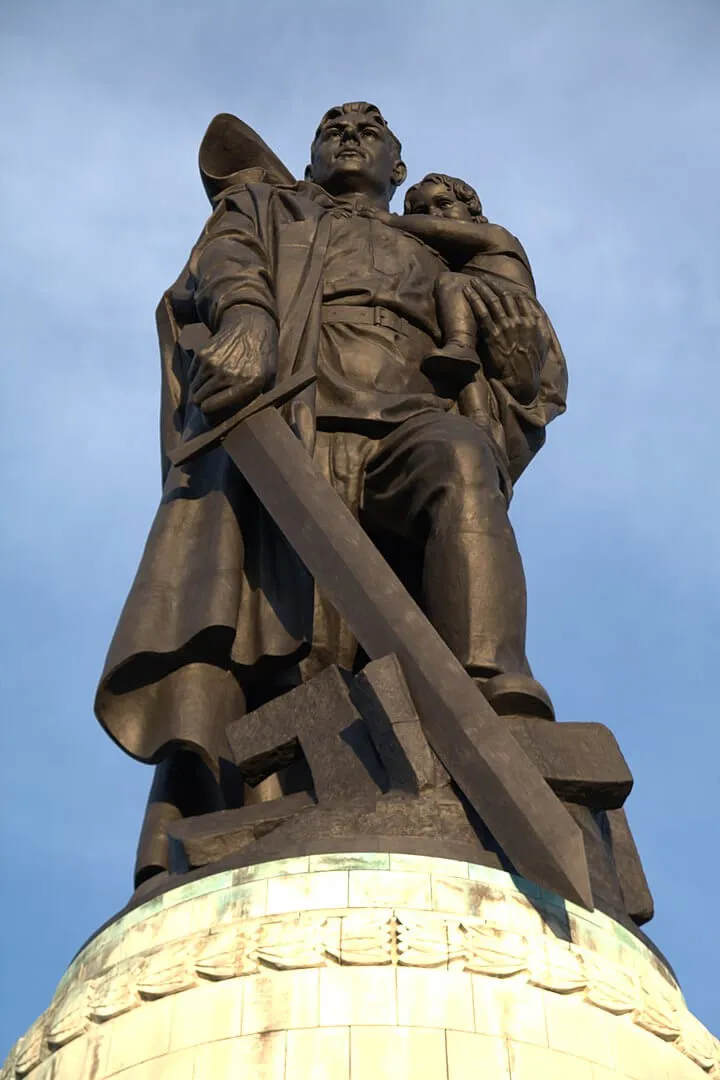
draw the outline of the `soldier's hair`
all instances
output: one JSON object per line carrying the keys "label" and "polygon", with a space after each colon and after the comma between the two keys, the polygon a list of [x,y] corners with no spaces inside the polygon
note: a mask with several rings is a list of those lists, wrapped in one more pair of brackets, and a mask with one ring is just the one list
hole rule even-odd
{"label": "soldier's hair", "polygon": [[364,114],[371,118],[383,128],[390,144],[396,161],[401,160],[402,148],[400,141],[390,128],[378,107],[368,102],[362,101],[358,102],[348,102],[330,109],[323,116],[315,133],[313,141],[313,147],[324,126],[345,114]]}
{"label": "soldier's hair", "polygon": [[468,183],[458,178],[439,173],[432,173],[426,175],[422,180],[409,188],[406,193],[404,203],[404,214],[411,214],[416,212],[415,207],[420,204],[419,189],[425,184],[431,183],[445,186],[460,201],[466,204],[471,215],[475,218],[484,219],[482,206],[476,190]]}

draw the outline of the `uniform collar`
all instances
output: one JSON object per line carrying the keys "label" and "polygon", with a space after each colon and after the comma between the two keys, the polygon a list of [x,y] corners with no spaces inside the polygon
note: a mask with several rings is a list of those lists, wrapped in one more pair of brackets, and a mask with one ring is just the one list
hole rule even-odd
{"label": "uniform collar", "polygon": [[360,194],[354,194],[343,196],[332,196],[317,184],[311,181],[304,181],[299,185],[312,200],[329,209],[342,210],[350,214],[357,213],[361,211],[366,212],[378,211],[379,209],[368,195]]}

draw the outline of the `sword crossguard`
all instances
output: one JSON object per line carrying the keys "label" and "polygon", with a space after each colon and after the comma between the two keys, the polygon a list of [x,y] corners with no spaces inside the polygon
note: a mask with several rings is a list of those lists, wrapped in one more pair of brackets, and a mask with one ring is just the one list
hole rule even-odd
{"label": "sword crossguard", "polygon": [[194,459],[206,451],[219,445],[232,430],[249,417],[265,409],[283,405],[315,382],[317,378],[316,373],[298,372],[279,385],[258,396],[250,403],[225,420],[208,430],[187,441],[183,442],[167,455],[173,466],[180,466]]}

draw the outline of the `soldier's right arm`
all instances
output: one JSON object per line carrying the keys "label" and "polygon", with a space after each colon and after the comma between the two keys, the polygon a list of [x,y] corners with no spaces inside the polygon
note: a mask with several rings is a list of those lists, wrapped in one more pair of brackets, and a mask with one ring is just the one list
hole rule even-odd
{"label": "soldier's right arm", "polygon": [[255,192],[248,188],[227,195],[216,210],[195,250],[190,265],[195,305],[198,315],[212,335],[208,343],[198,352],[196,368],[190,383],[191,400],[207,414],[214,414],[245,404],[266,388],[276,373],[278,332],[272,273],[267,212],[268,194],[263,190]]}
{"label": "soldier's right arm", "polygon": [[190,271],[194,279],[194,300],[199,316],[212,332],[216,332],[226,311],[237,303],[257,306],[276,319],[269,239],[270,216],[267,212],[270,188],[262,200],[251,188],[242,188],[226,195],[209,221],[191,259]]}

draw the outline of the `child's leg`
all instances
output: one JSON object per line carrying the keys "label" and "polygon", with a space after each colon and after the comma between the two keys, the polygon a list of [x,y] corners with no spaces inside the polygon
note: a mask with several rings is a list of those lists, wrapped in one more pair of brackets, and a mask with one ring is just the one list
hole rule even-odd
{"label": "child's leg", "polygon": [[464,292],[467,281],[463,275],[444,271],[437,280],[435,292],[438,320],[444,336],[444,347],[452,346],[470,350],[475,354],[477,339],[477,325],[474,313]]}
{"label": "child's leg", "polygon": [[477,325],[474,313],[463,291],[468,280],[460,274],[445,272],[437,280],[435,290],[436,307],[439,325],[443,335],[443,345],[423,361],[423,371],[438,384],[442,391],[444,386],[452,392],[457,391],[473,379],[481,364],[476,350],[477,336]]}

